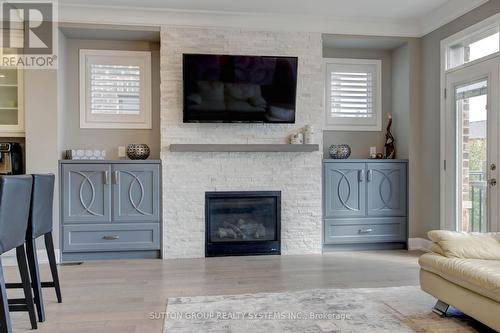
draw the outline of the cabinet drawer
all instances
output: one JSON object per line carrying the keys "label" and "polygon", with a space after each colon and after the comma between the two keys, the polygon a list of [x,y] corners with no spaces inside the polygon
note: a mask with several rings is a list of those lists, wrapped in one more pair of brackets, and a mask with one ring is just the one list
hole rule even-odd
{"label": "cabinet drawer", "polygon": [[64,238],[63,251],[66,252],[118,251],[147,250],[155,250],[160,248],[160,240],[159,223],[141,223],[133,224],[118,224],[68,225],[64,226]]}
{"label": "cabinet drawer", "polygon": [[352,219],[330,220],[325,220],[324,241],[325,244],[339,244],[362,243],[393,242],[401,242],[406,241],[406,218],[382,218],[378,219]]}

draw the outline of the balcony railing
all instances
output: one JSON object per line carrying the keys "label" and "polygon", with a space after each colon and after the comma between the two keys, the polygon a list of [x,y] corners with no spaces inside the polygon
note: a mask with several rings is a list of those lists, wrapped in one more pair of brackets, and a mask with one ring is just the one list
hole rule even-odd
{"label": "balcony railing", "polygon": [[487,232],[487,210],[486,206],[487,200],[487,187],[486,174],[483,172],[469,171],[470,196],[470,200],[472,204],[470,212],[470,219],[469,224],[471,232]]}

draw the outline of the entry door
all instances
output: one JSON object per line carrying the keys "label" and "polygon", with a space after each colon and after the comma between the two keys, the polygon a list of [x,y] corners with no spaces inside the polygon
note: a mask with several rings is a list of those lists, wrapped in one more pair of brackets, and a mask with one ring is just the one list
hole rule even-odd
{"label": "entry door", "polygon": [[445,130],[446,141],[445,146],[446,151],[445,170],[445,227],[450,230],[469,232],[486,232],[499,230],[498,215],[499,200],[497,180],[498,176],[500,118],[498,114],[498,85],[499,69],[498,58],[494,58],[447,73],[446,78],[447,91],[446,102],[447,107],[446,111]]}

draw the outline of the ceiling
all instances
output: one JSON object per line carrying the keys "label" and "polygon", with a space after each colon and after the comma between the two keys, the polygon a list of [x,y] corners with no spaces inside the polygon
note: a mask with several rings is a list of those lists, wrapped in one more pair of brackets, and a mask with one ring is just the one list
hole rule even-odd
{"label": "ceiling", "polygon": [[178,10],[253,13],[267,14],[298,15],[333,17],[355,17],[417,19],[444,4],[450,0],[328,0],[253,0],[249,1],[245,0],[127,0],[59,0],[59,3],[114,6],[121,7],[145,7],[158,9],[160,8]]}
{"label": "ceiling", "polygon": [[[338,32],[336,31],[318,31],[329,26],[339,28],[339,22],[343,22],[343,27],[351,29],[353,33],[362,33],[364,28],[369,34],[377,24],[390,34],[391,28],[396,35],[422,35],[458,17],[468,11],[486,2],[488,0],[140,0],[59,0],[60,16],[73,14],[74,18],[78,19],[77,15],[84,15],[89,12],[89,8],[100,9],[99,17],[103,17],[105,11],[109,12],[110,20],[116,23],[117,19],[121,15],[120,10],[137,14],[132,20],[137,21],[142,14],[147,21],[145,13],[149,12],[150,24],[165,17],[165,21],[172,20],[176,23],[181,19],[187,18],[187,14],[193,14],[192,18],[198,18],[204,14],[203,22],[208,16],[213,16],[216,25],[220,25],[220,17],[233,17],[228,20],[234,21],[234,16],[240,17],[247,15],[250,19],[240,20],[244,24],[259,17],[261,21],[270,20],[279,21],[282,26],[284,21],[288,17],[288,24],[308,27],[319,32]],[[340,33],[350,33],[350,31],[340,31]],[[297,21],[298,16],[304,20]],[[83,8],[87,10],[77,10]]]}

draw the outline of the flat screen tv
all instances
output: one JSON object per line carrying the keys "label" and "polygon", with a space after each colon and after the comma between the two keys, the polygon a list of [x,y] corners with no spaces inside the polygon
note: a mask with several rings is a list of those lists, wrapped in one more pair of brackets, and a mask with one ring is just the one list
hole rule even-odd
{"label": "flat screen tv", "polygon": [[185,123],[200,122],[250,122],[273,123],[295,123],[297,67],[297,57],[226,55],[183,54],[183,119]]}

